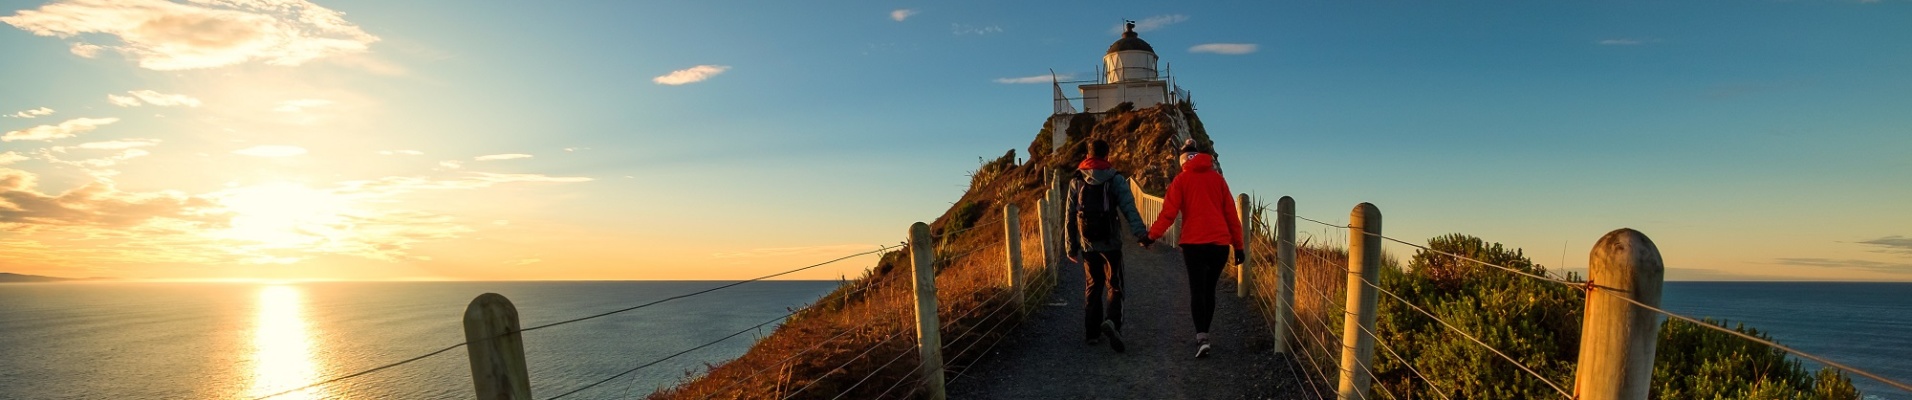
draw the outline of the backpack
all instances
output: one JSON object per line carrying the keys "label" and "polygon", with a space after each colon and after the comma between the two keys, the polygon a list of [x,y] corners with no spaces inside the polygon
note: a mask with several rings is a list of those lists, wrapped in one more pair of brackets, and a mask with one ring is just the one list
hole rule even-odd
{"label": "backpack", "polygon": [[1104,243],[1116,240],[1116,216],[1115,203],[1110,192],[1110,182],[1089,184],[1085,178],[1076,188],[1074,195],[1076,212],[1076,223],[1079,233],[1085,242]]}

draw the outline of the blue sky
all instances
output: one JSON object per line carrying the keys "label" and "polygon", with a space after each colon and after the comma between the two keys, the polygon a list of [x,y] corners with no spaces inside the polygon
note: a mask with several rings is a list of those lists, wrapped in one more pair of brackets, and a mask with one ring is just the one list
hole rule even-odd
{"label": "blue sky", "polygon": [[[359,1],[174,3],[143,1],[0,1],[0,46],[10,55],[0,74],[0,132],[72,132],[68,137],[0,142],[10,180],[8,199],[61,199],[59,207],[0,206],[0,271],[131,278],[726,279],[757,275],[898,241],[910,222],[933,218],[961,193],[978,158],[1026,147],[1050,109],[1048,85],[999,83],[1050,71],[1088,78],[1123,18],[1145,21],[1143,33],[1194,99],[1238,191],[1297,197],[1302,215],[1339,222],[1358,201],[1381,207],[1389,235],[1412,241],[1455,231],[1518,246],[1542,264],[1584,267],[1590,243],[1612,228],[1635,227],[1658,241],[1677,279],[1912,280],[1912,184],[1912,75],[1912,3],[1900,1],[1469,3],[1377,2],[1230,4],[1108,3],[904,3],[565,2],[494,4]],[[162,15],[201,17],[207,24],[160,25]],[[703,80],[658,82],[676,71],[704,71]],[[867,261],[806,276],[856,275]],[[1191,52],[1216,43],[1234,52]],[[336,21],[300,19],[339,11]]]}

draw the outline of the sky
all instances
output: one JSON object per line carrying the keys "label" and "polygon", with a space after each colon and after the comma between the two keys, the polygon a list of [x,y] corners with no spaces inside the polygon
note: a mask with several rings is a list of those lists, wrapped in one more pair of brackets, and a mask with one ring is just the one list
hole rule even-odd
{"label": "sky", "polygon": [[[1640,229],[1659,245],[1673,280],[1912,280],[1912,24],[1912,1],[1598,2],[1256,2],[1245,4],[1102,2],[526,2],[511,3],[257,0],[0,0],[0,273],[168,280],[331,279],[569,280],[574,279],[740,279],[777,272],[902,241],[909,223],[934,219],[962,193],[980,158],[1026,148],[1051,110],[1048,74],[1088,80],[1125,19],[1132,19],[1195,103],[1236,191],[1296,198],[1300,215],[1340,224],[1360,201],[1380,207],[1386,235],[1414,242],[1461,232],[1521,248],[1539,264],[1584,269],[1592,243],[1613,228]],[[799,279],[854,278],[875,261],[865,257],[788,276]],[[1302,224],[1303,235],[1346,240],[1343,232]]]}

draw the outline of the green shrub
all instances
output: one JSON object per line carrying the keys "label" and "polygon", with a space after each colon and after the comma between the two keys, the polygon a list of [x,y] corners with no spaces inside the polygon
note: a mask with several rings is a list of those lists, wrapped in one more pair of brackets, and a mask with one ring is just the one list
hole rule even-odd
{"label": "green shrub", "polygon": [[[1860,395],[1845,375],[1834,368],[1824,368],[1809,374],[1799,361],[1791,359],[1781,350],[1682,320],[1670,319],[1662,325],[1655,361],[1653,399],[1790,399],[1813,400],[1856,400]],[[1734,330],[1770,341],[1770,336],[1739,323]],[[1707,323],[1725,327],[1724,323],[1706,319]]]}
{"label": "green shrub", "polygon": [[[1568,392],[1572,392],[1585,298],[1578,288],[1534,279],[1428,251],[1418,251],[1407,268],[1383,268],[1379,285],[1513,358]],[[1856,400],[1860,395],[1845,375],[1829,367],[1812,373],[1777,349],[1676,319],[1663,324],[1657,351],[1652,392],[1654,399],[1773,399]],[[1413,363],[1413,369],[1432,383],[1423,380],[1386,350],[1377,346],[1375,359],[1376,393],[1391,392],[1404,398],[1438,398],[1436,388],[1449,398],[1484,399],[1558,398],[1560,393],[1529,373],[1384,293],[1379,301],[1376,338]],[[1452,234],[1430,239],[1429,248],[1536,274],[1546,274],[1546,269],[1525,257],[1521,251],[1466,235]],[[1739,331],[1765,338],[1759,331],[1740,326]],[[1566,280],[1579,281],[1579,277],[1568,273]]]}

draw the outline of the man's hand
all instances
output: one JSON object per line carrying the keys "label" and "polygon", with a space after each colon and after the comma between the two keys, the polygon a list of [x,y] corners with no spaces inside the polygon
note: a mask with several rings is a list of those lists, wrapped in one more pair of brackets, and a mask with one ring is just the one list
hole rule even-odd
{"label": "man's hand", "polygon": [[1140,247],[1147,249],[1151,247],[1156,241],[1146,236],[1141,236],[1137,242]]}

